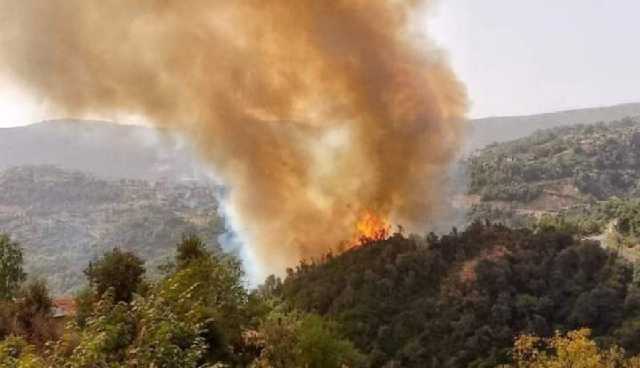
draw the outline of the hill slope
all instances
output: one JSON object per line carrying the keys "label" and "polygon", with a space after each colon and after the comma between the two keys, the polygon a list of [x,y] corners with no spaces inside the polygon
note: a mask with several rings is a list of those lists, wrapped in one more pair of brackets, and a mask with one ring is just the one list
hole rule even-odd
{"label": "hill slope", "polygon": [[82,172],[64,170],[50,166],[24,166],[0,171],[0,232],[6,232],[25,247],[27,270],[31,275],[45,277],[55,293],[68,293],[80,286],[84,278],[82,271],[93,258],[114,247],[120,247],[133,250],[147,260],[150,271],[172,252],[184,232],[191,231],[199,234],[211,244],[217,244],[217,236],[224,231],[224,225],[217,213],[217,202],[215,198],[215,188],[193,182],[179,183],[166,181],[118,180],[100,179]]}
{"label": "hill slope", "polygon": [[550,231],[511,230],[505,227],[475,223],[463,232],[453,232],[449,235],[406,238],[397,234],[387,240],[372,243],[338,256],[330,256],[319,262],[303,263],[290,273],[281,285],[273,278],[266,284],[294,307],[319,313],[337,320],[343,326],[347,337],[354,341],[359,349],[368,354],[370,367],[495,367],[509,362],[514,337],[522,333],[532,333],[543,336],[578,327],[590,327],[601,341],[618,341],[630,352],[637,352],[640,347],[634,337],[639,332],[637,310],[639,290],[634,286],[631,267],[593,242],[577,240],[569,234]]}
{"label": "hill slope", "polygon": [[555,128],[540,131],[528,137],[488,147],[480,151],[468,162],[469,190],[476,204],[474,218],[489,218],[495,220],[511,217],[556,213],[577,206],[584,206],[607,200],[612,197],[633,198],[640,196],[640,119],[625,119],[616,122]]}

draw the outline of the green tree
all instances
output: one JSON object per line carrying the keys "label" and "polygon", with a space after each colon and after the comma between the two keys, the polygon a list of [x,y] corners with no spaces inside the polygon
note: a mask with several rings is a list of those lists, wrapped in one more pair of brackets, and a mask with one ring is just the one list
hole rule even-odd
{"label": "green tree", "polygon": [[[128,349],[136,337],[136,315],[125,302],[114,303],[112,289],[109,289],[104,295],[104,297],[96,302],[94,315],[87,319],[85,328],[79,332],[77,346],[70,348],[63,348],[64,341],[60,342],[56,350],[60,353],[53,358],[58,362],[53,366],[64,366],[70,368],[114,367],[123,367],[128,354]],[[71,352],[69,356],[65,355],[65,351]]]}
{"label": "green tree", "polygon": [[17,242],[13,242],[6,234],[0,234],[0,300],[8,300],[13,298],[18,290],[21,283],[26,279],[26,275],[23,269],[23,256],[21,247]]}
{"label": "green tree", "polygon": [[206,249],[206,245],[202,239],[193,233],[183,235],[182,241],[177,246],[176,261],[178,268],[182,268],[186,266],[191,262],[205,257],[209,254]]}
{"label": "green tree", "polygon": [[[77,344],[73,346],[65,346],[63,341],[53,349],[55,365],[71,368],[110,367],[159,367],[176,368],[203,367],[222,362],[238,366],[247,366],[257,356],[248,349],[243,350],[243,332],[253,327],[248,294],[243,283],[243,274],[238,261],[231,257],[206,255],[154,283],[148,293],[130,303],[114,301],[114,287],[110,287],[101,299],[94,299],[89,292],[82,297],[87,304],[93,304],[83,321],[84,327],[75,331]],[[62,341],[74,340],[73,336]]]}
{"label": "green tree", "polygon": [[202,328],[207,332],[202,335],[208,347],[208,359],[227,359],[230,353],[229,348],[242,345],[242,331],[251,324],[248,293],[244,286],[244,274],[240,263],[235,257],[220,255],[208,255],[199,259],[191,261],[188,266],[180,269],[160,282],[155,293],[161,297],[164,308],[170,308],[172,313],[176,315],[178,319],[187,319],[203,324]]}
{"label": "green tree", "polygon": [[81,290],[75,295],[74,300],[76,307],[75,321],[79,328],[84,328],[86,325],[87,319],[91,316],[94,310],[94,304],[96,300],[96,296],[94,291],[90,288],[86,287]]}
{"label": "green tree", "polygon": [[112,294],[115,302],[130,302],[141,283],[145,270],[143,266],[144,262],[132,252],[122,252],[119,248],[115,248],[111,251],[106,253],[99,259],[95,262],[90,263],[84,272],[95,291],[100,296],[110,289],[112,289]]}
{"label": "green tree", "polygon": [[254,366],[258,367],[281,368],[293,367],[326,368],[357,367],[363,365],[364,357],[353,345],[350,341],[342,338],[338,332],[336,325],[323,319],[320,315],[302,313],[294,311],[287,313],[273,312],[262,324],[259,330],[258,337],[262,339],[264,345],[260,357]]}
{"label": "green tree", "polygon": [[56,339],[59,333],[52,318],[51,311],[53,304],[48,288],[45,282],[41,280],[34,280],[26,284],[19,293],[16,302],[16,311],[15,315],[16,323],[16,329],[19,334],[35,345],[41,347],[47,342]]}

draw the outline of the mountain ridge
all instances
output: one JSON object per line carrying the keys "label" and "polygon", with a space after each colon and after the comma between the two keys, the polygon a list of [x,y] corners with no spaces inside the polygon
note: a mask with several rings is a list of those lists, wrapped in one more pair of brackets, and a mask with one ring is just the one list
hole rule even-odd
{"label": "mountain ridge", "polygon": [[[20,127],[0,128],[0,170],[13,166],[50,164],[66,169],[85,171],[106,178],[127,178],[151,180],[164,179],[190,179],[202,181],[210,180],[210,170],[197,156],[183,138],[176,134],[159,129],[133,125],[124,125],[94,120],[63,119],[42,122]],[[463,152],[468,154],[494,142],[503,142],[527,136],[537,130],[563,125],[581,124],[617,120],[627,117],[640,116],[640,102],[618,105],[570,110],[532,115],[489,117],[469,120]]]}
{"label": "mountain ridge", "polygon": [[501,116],[488,117],[471,120],[468,141],[465,149],[467,153],[491,144],[508,141],[524,137],[538,130],[568,125],[585,124],[618,120],[628,117],[635,117],[640,116],[640,102],[605,106],[565,110],[553,112],[529,115]]}

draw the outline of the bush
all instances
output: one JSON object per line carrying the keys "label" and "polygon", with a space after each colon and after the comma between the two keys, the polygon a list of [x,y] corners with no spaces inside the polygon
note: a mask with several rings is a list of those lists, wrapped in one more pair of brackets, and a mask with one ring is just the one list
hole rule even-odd
{"label": "bush", "polygon": [[47,367],[44,360],[37,355],[35,347],[29,344],[23,339],[19,337],[10,337],[0,342],[0,366],[4,367],[27,368],[43,368]]}
{"label": "bush", "polygon": [[602,349],[590,338],[591,332],[588,328],[574,331],[570,331],[565,335],[557,333],[554,337],[547,339],[542,339],[538,337],[527,335],[519,336],[514,345],[513,354],[515,367],[524,368],[569,367],[592,368],[606,368],[610,367],[627,368],[635,368],[640,367],[640,357],[626,358],[623,350],[615,346],[608,349]]}
{"label": "bush", "polygon": [[258,333],[263,345],[263,350],[255,366],[260,367],[287,368],[292,367],[325,368],[357,367],[363,366],[365,358],[353,345],[350,341],[340,337],[335,324],[326,321],[317,315],[294,312],[287,313],[273,312],[261,325]]}
{"label": "bush", "polygon": [[142,277],[145,272],[143,265],[143,261],[131,252],[124,252],[117,248],[104,254],[101,258],[94,262],[90,263],[84,272],[95,291],[100,296],[109,290],[112,290],[112,295],[115,302],[130,302],[142,281]]}
{"label": "bush", "polygon": [[46,284],[43,280],[35,280],[27,284],[19,293],[16,303],[16,333],[27,338],[28,341],[39,347],[43,347],[46,342],[56,340],[60,334],[51,314],[53,303]]}

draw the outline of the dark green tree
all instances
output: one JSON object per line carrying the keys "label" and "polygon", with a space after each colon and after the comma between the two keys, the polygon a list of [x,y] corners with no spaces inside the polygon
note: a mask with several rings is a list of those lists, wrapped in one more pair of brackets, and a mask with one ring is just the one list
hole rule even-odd
{"label": "dark green tree", "polygon": [[184,234],[181,242],[177,246],[176,261],[178,268],[183,268],[193,261],[208,256],[208,252],[204,241],[194,233]]}
{"label": "dark green tree", "polygon": [[118,248],[114,248],[113,250],[104,254],[101,258],[94,262],[91,262],[84,272],[92,286],[98,295],[102,295],[110,289],[115,302],[130,302],[134,294],[138,289],[141,284],[145,270],[143,266],[144,262],[132,252],[126,252],[122,251]]}
{"label": "dark green tree", "polygon": [[7,234],[0,234],[0,300],[8,300],[13,298],[18,290],[21,283],[25,280],[26,276],[25,272],[23,270],[23,257],[22,250],[19,244],[11,240]]}
{"label": "dark green tree", "polygon": [[49,294],[49,290],[44,280],[35,280],[27,283],[24,288],[20,291],[19,296],[18,304],[21,308],[23,313],[33,313],[31,314],[41,313],[48,314],[53,306],[53,301]]}
{"label": "dark green tree", "polygon": [[19,292],[16,302],[16,310],[15,314],[17,334],[27,338],[28,341],[41,347],[48,341],[52,341],[58,337],[58,332],[52,319],[52,313],[53,301],[49,294],[49,290],[46,283],[41,280],[35,280],[27,283]]}

